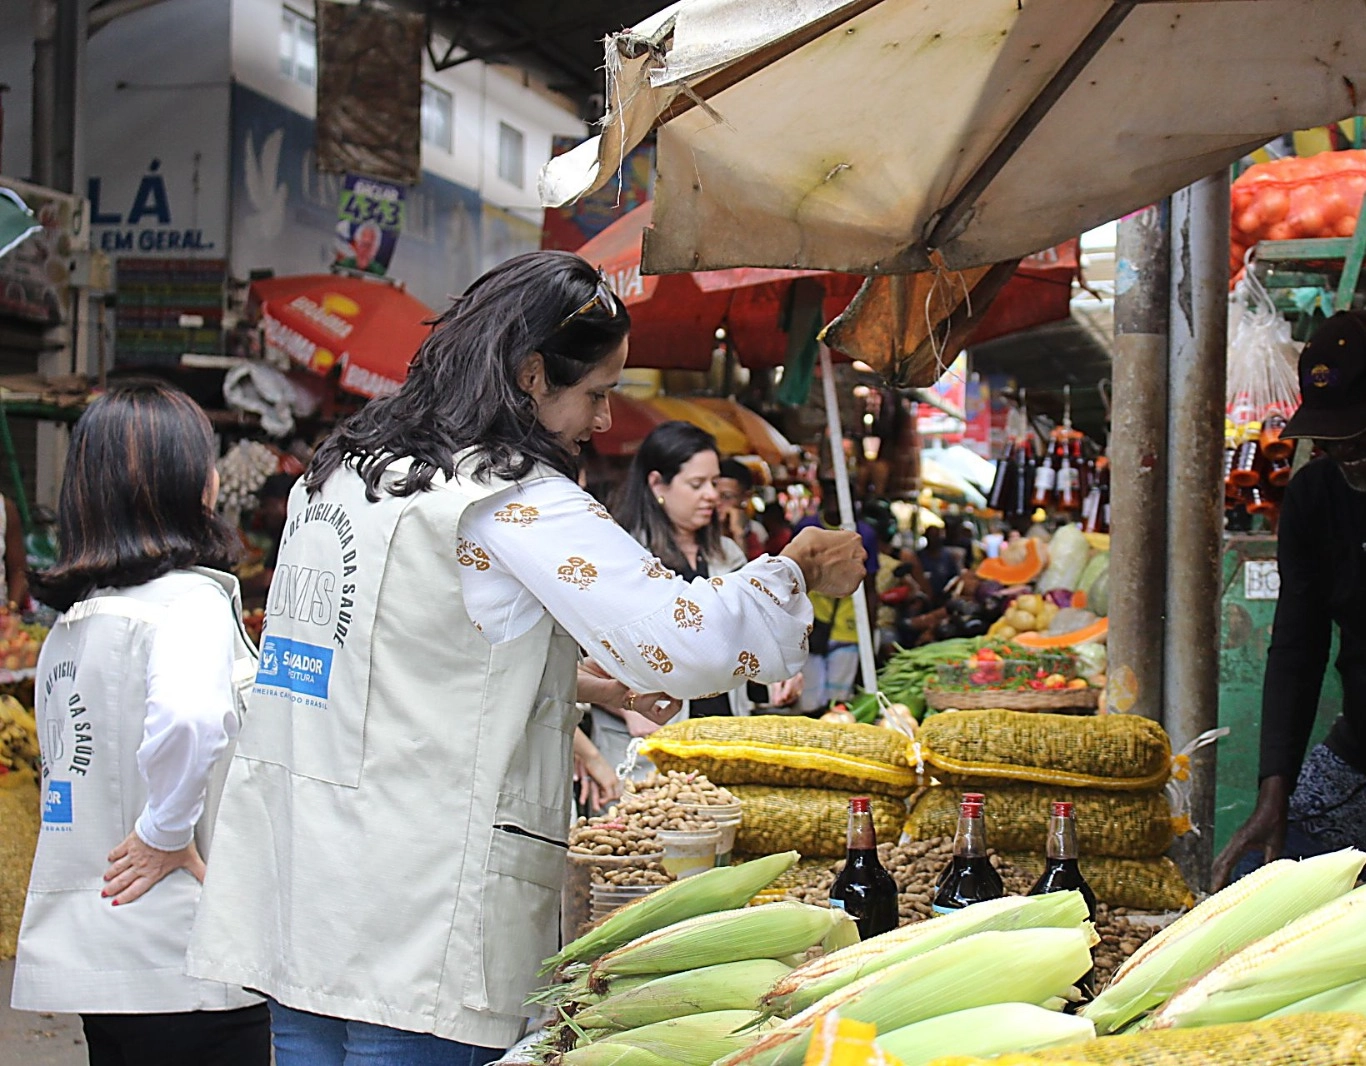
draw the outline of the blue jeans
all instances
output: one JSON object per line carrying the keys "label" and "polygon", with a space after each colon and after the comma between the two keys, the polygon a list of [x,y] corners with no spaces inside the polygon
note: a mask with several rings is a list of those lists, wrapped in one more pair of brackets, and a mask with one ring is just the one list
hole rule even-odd
{"label": "blue jeans", "polygon": [[503,1050],[475,1046],[443,1039],[430,1034],[416,1033],[364,1022],[352,1021],[298,1011],[269,1000],[276,1066],[486,1066],[502,1056]]}

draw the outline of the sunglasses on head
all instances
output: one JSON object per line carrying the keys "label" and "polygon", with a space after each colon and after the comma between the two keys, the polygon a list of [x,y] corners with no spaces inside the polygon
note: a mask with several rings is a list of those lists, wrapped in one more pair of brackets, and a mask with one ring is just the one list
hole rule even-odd
{"label": "sunglasses on head", "polygon": [[606,313],[607,317],[612,318],[617,314],[617,299],[601,270],[599,270],[597,284],[593,296],[587,301],[560,321],[556,328],[557,331],[564,328],[576,318],[599,311]]}

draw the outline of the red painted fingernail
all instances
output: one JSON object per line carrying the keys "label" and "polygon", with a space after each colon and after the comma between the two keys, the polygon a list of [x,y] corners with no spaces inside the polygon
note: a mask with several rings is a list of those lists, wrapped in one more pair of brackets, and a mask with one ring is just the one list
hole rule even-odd
{"label": "red painted fingernail", "polygon": [[101,893],[101,897],[103,898],[107,898],[108,894],[107,892],[102,890]]}
{"label": "red painted fingernail", "polygon": [[111,904],[111,906],[118,906],[120,902],[116,899],[114,899]]}

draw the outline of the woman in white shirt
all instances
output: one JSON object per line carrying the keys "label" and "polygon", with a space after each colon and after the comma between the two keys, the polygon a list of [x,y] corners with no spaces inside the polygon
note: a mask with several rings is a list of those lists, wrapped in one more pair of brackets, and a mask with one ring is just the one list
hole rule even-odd
{"label": "woman in white shirt", "polygon": [[521,1037],[539,962],[557,949],[580,648],[629,690],[626,703],[651,716],[662,692],[686,698],[795,673],[806,656],[807,587],[849,592],[861,578],[863,551],[855,535],[840,532],[795,539],[781,558],[763,557],[731,579],[686,583],[634,542],[574,480],[580,442],[610,426],[609,395],[626,364],[629,318],[601,275],[572,253],[538,252],[514,258],[485,274],[440,317],[397,394],[370,403],[325,441],[293,494],[270,594],[256,686],[225,791],[212,863],[190,950],[190,972],[260,990],[269,996],[278,1066],[363,1061],[480,1066]]}
{"label": "woman in white shirt", "polygon": [[187,395],[160,383],[118,385],[93,403],[75,426],[59,498],[59,561],[32,581],[42,601],[63,611],[39,655],[36,700],[42,760],[42,824],[19,938],[12,1005],[23,1010],[81,1013],[92,1066],[264,1065],[269,1062],[269,1017],[262,1002],[235,987],[186,976],[185,956],[229,748],[240,724],[241,688],[250,683],[255,660],[242,632],[235,579],[220,570],[232,561],[236,537],[213,511],[218,489],[215,440],[207,418]]}
{"label": "woman in white shirt", "polygon": [[[746,554],[739,544],[723,534],[718,515],[721,470],[718,446],[712,434],[686,421],[669,421],[654,428],[641,443],[614,499],[612,510],[617,522],[665,565],[687,581],[708,580],[733,573],[747,564]],[[609,761],[621,764],[632,738],[650,735],[658,723],[618,705],[595,705],[593,713],[594,741]],[[752,706],[745,684],[725,692],[691,699],[676,718],[746,715]],[[779,705],[796,699],[801,675],[795,681],[778,681],[768,702]],[[648,762],[641,759],[636,768],[637,778],[650,769]]]}

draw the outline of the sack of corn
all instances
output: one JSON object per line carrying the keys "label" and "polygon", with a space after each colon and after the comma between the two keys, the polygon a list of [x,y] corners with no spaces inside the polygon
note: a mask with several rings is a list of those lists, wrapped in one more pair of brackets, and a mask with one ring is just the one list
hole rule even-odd
{"label": "sack of corn", "polygon": [[1167,782],[1171,769],[1171,750],[1167,735],[1157,723],[1139,716],[1120,714],[1086,717],[1000,710],[947,712],[930,718],[922,727],[917,740],[920,756],[937,779],[954,784],[970,780],[1008,780],[1114,791],[1158,790]]}
{"label": "sack of corn", "polygon": [[[1216,964],[1351,891],[1366,857],[1352,848],[1299,861],[1281,860],[1270,863],[1208,898],[1143,945],[1116,972],[1106,989],[1081,1011],[1103,1035],[1123,1027],[1163,1003]],[[1291,982],[1287,990],[1309,996],[1315,989]],[[1082,867],[1099,895],[1094,875]],[[1339,971],[1339,980],[1349,979]]]}
{"label": "sack of corn", "polygon": [[1304,1014],[1265,1021],[1211,1027],[1195,1030],[1159,1030],[1106,1038],[1022,1055],[1008,1055],[990,1060],[957,1056],[935,1059],[929,1066],[1158,1066],[1366,1066],[1366,1016],[1343,1014]]}
{"label": "sack of corn", "polygon": [[[846,852],[849,801],[853,793],[811,788],[791,788],[746,785],[727,787],[743,804],[743,815],[735,846],[737,851],[747,854],[761,855],[779,851],[796,850],[806,857],[843,858]],[[877,839],[894,842],[898,838],[906,818],[905,800],[875,793],[870,797]]]}
{"label": "sack of corn", "polygon": [[[1110,792],[1094,789],[1074,789],[1025,783],[986,782],[972,783],[989,796],[984,812],[988,839],[994,848],[1004,851],[1043,851],[1051,801],[1070,801],[1074,805],[1079,848],[1082,855],[1139,858],[1163,855],[1174,840],[1170,804],[1162,791]],[[906,832],[914,841],[955,834],[961,796],[958,788],[936,787],[925,790],[917,799],[906,824]]]}
{"label": "sack of corn", "polygon": [[[1173,911],[1190,907],[1194,902],[1192,894],[1176,864],[1166,857],[1140,858],[1122,858],[1082,854],[1079,867],[1099,900],[1110,906],[1145,911]],[[1003,857],[1019,870],[1034,878],[1042,874],[1045,860],[1038,851],[1019,853],[1003,853]]]}
{"label": "sack of corn", "polygon": [[694,719],[663,727],[646,739],[639,752],[662,770],[689,770],[704,773],[711,781],[722,785],[753,784],[844,790],[848,792],[873,792],[905,797],[915,789],[918,777],[907,761],[905,736],[894,731],[856,723],[829,722],[789,716],[757,716],[753,717],[714,717]]}
{"label": "sack of corn", "polygon": [[1077,1044],[1094,1038],[1094,1026],[1085,1019],[1025,1003],[1001,1003],[946,1014],[888,1032],[876,1038],[877,1045],[898,1059],[905,1066],[922,1066],[946,1054],[967,1054],[989,1056]]}

